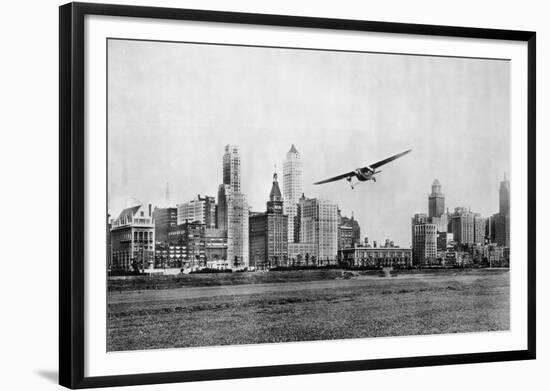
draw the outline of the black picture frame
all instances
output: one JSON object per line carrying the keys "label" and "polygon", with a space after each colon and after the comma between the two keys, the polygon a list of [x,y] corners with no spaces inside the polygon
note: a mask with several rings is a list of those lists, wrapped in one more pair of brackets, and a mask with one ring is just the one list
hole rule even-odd
{"label": "black picture frame", "polygon": [[[471,28],[292,16],[133,6],[80,3],[70,3],[59,7],[59,194],[59,384],[71,388],[83,388],[260,377],[383,369],[532,359],[536,357],[536,184],[535,128],[536,124],[536,32],[475,28]],[[346,30],[438,36],[520,41],[527,42],[528,58],[528,111],[528,207],[528,252],[527,256],[528,270],[527,339],[528,345],[526,350],[349,361],[202,370],[186,370],[164,373],[143,373],[115,376],[86,377],[84,373],[84,223],[85,143],[84,128],[84,19],[85,15],[97,15],[214,22],[338,30]]]}

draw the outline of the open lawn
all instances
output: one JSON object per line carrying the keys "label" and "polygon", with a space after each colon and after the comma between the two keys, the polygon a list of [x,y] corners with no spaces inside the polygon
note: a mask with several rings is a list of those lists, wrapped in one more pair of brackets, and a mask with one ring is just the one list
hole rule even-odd
{"label": "open lawn", "polygon": [[[296,271],[245,272],[194,274],[144,276],[110,277],[108,284],[108,291],[148,290],[167,289],[185,287],[233,285],[265,283],[281,283],[302,281],[323,280],[339,278],[342,274],[342,270],[320,269],[318,270]],[[377,273],[375,270],[370,273]]]}
{"label": "open lawn", "polygon": [[[275,281],[264,280],[269,273],[232,273],[231,276],[253,276],[255,283],[199,284],[178,284],[178,288],[148,289],[113,289],[109,280],[108,307],[108,336],[107,347],[109,351],[278,342],[303,341],[444,333],[509,330],[509,272],[505,270],[470,270],[424,274],[413,274],[384,278],[357,274],[350,279],[341,279],[342,271],[325,271],[333,274],[320,278],[316,271],[302,271],[282,282],[282,276],[271,276]],[[202,274],[187,277],[204,277]]]}

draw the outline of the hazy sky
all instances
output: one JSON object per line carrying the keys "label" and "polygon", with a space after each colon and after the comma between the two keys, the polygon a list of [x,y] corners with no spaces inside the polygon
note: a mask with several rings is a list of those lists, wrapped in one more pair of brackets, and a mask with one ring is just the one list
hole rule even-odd
{"label": "hazy sky", "polygon": [[[510,150],[510,65],[508,61],[245,47],[176,43],[110,40],[108,46],[108,161],[109,210],[114,215],[137,200],[164,206],[166,183],[170,184],[171,204],[188,201],[198,194],[217,195],[217,188],[222,180],[222,157],[225,144],[239,144],[242,164],[242,189],[254,211],[263,211],[270,191],[274,164],[281,175],[283,158],[293,142],[302,155],[304,188],[307,197],[319,197],[337,202],[344,215],[354,214],[361,224],[361,236],[380,241],[389,238],[404,246],[410,244],[410,218],[414,213],[427,212],[427,198],[434,178],[440,179],[448,207],[465,206],[486,216],[498,211],[498,186],[504,172],[509,172]],[[375,182],[365,182],[351,190],[346,180],[314,187],[313,182],[367,165],[409,148],[413,152],[383,167]]]}

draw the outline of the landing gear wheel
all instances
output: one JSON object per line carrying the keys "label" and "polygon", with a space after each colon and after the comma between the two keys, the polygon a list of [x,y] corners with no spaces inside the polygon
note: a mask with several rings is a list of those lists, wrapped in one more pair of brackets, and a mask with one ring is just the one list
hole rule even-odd
{"label": "landing gear wheel", "polygon": [[347,177],[346,179],[350,184],[351,189],[354,189],[354,185],[352,181],[352,177]]}

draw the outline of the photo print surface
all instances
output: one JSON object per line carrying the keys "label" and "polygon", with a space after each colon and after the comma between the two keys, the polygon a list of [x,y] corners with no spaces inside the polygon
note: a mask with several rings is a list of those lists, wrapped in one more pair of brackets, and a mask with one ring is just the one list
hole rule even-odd
{"label": "photo print surface", "polygon": [[120,351],[477,332],[502,332],[510,329],[510,61],[503,59],[472,58],[119,39],[107,39],[107,57],[107,351]]}

